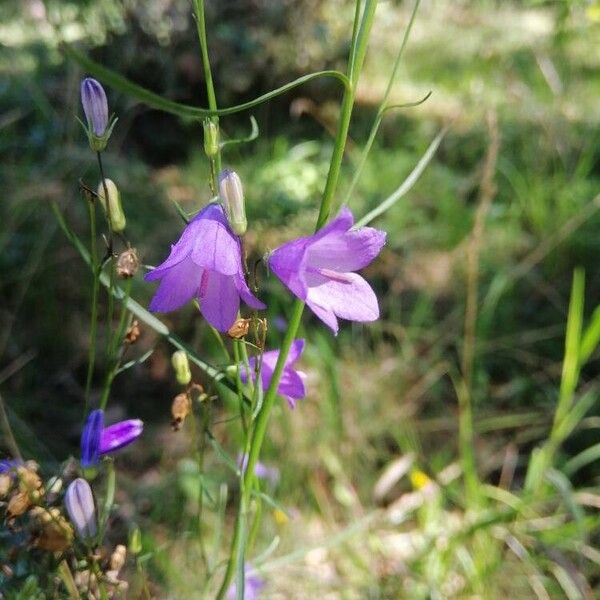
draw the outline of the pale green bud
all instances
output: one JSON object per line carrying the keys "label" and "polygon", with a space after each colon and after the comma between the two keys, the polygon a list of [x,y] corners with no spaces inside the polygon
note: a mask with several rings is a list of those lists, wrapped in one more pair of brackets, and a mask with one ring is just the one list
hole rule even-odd
{"label": "pale green bud", "polygon": [[141,533],[139,527],[135,524],[129,531],[128,549],[130,554],[135,555],[139,554],[142,550],[142,546]]}
{"label": "pale green bud", "polygon": [[247,221],[245,211],[244,195],[241,180],[235,171],[224,169],[219,176],[219,195],[232,230],[237,235],[243,235],[247,229]]}
{"label": "pale green bud", "polygon": [[219,151],[219,131],[217,123],[210,119],[206,119],[203,123],[204,135],[204,147],[206,155],[211,158],[217,155]]}
{"label": "pale green bud", "polygon": [[120,199],[120,193],[116,185],[112,180],[108,178],[104,180],[108,194],[108,209],[105,197],[104,186],[102,182],[99,183],[97,191],[97,195],[105,211],[106,212],[110,211],[110,221],[111,229],[115,232],[120,232],[124,230],[126,225],[126,219],[122,207]]}
{"label": "pale green bud", "polygon": [[178,383],[182,385],[186,385],[189,384],[192,378],[190,368],[188,357],[185,351],[179,350],[174,352],[171,359],[172,365],[175,372]]}

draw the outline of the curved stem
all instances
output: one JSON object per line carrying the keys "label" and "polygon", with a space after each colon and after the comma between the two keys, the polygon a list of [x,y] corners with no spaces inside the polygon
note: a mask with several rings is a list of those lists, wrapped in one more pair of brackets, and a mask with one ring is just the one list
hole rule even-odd
{"label": "curved stem", "polygon": [[167,99],[128,80],[119,74],[93,61],[70,45],[63,42],[60,47],[66,55],[73,59],[86,71],[108,85],[144,103],[153,108],[185,117],[202,118],[235,114],[262,104],[293,89],[320,77],[328,77],[333,78],[341,82],[346,90],[353,86],[345,74],[335,70],[324,70],[302,76],[291,82],[264,94],[250,101],[234,106],[216,110],[206,109],[178,103]]}

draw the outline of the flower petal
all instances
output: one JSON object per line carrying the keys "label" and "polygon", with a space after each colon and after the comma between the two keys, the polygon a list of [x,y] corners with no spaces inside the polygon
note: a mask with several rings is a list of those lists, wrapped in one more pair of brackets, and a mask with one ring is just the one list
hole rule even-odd
{"label": "flower petal", "polygon": [[141,434],[143,430],[143,422],[138,419],[129,419],[131,420],[122,421],[103,429],[101,434],[99,451],[101,455],[113,452],[134,442]]}
{"label": "flower petal", "polygon": [[305,382],[304,384],[305,374],[288,367],[284,369],[278,388],[278,393],[286,398],[291,408],[295,408],[295,400],[303,399],[306,395]]}
{"label": "flower petal", "polygon": [[[344,280],[331,279],[324,276],[311,273],[311,279],[307,303],[314,311],[316,307],[325,311],[331,311],[340,318],[360,322],[367,322],[376,320],[379,316],[378,301],[370,285],[359,275],[355,273],[344,273]],[[315,311],[320,318],[322,317]]]}
{"label": "flower petal", "polygon": [[310,242],[310,238],[301,238],[282,245],[271,253],[268,259],[268,264],[269,268],[292,293],[302,300],[306,300],[308,290],[304,276],[304,272],[306,261],[306,255],[307,247]]}
{"label": "flower petal", "polygon": [[305,346],[305,339],[295,339],[290,346],[290,350],[287,357],[285,364],[290,366],[294,364],[302,354],[304,350]]}
{"label": "flower petal", "polygon": [[212,203],[202,210],[189,225],[196,224],[194,231],[194,242],[191,256],[193,261],[201,267],[227,275],[234,275],[241,272],[241,252],[239,239],[232,232],[229,227],[221,204]]}
{"label": "flower petal", "polygon": [[341,233],[335,233],[322,237],[309,247],[307,255],[307,266],[317,268],[326,268],[343,272],[355,271],[363,268],[372,262],[379,253],[385,243],[386,233],[370,227],[365,227],[358,230]]}
{"label": "flower petal", "polygon": [[218,330],[226,333],[236,320],[240,302],[240,297],[236,286],[234,277],[229,275],[225,275],[215,271],[204,270],[204,275],[207,279],[205,285],[199,286],[206,288],[198,290],[199,294],[200,310],[205,319]]}
{"label": "flower petal", "polygon": [[254,296],[250,290],[243,276],[237,274],[234,278],[236,288],[242,300],[250,307],[258,310],[262,310],[266,309],[266,305]]}
{"label": "flower petal", "polygon": [[81,449],[81,465],[85,468],[97,465],[99,461],[99,452],[101,433],[103,429],[104,419],[104,413],[102,409],[97,409],[90,412],[83,427],[80,443]]}
{"label": "flower petal", "polygon": [[310,295],[306,301],[306,305],[312,310],[315,315],[333,331],[334,335],[337,335],[339,330],[339,324],[335,314],[330,308],[324,307],[320,305],[316,302],[311,301]]}
{"label": "flower petal", "polygon": [[189,257],[168,270],[163,272],[161,282],[156,292],[149,305],[149,310],[155,312],[169,312],[178,309],[189,301],[195,296],[199,286],[202,274],[202,271]]}

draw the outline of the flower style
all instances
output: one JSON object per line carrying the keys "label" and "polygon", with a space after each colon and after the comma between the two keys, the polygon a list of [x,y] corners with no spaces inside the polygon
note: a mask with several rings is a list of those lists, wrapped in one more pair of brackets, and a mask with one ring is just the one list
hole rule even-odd
{"label": "flower style", "polygon": [[186,227],[178,241],[172,246],[170,254],[164,262],[145,276],[146,281],[160,280],[160,284],[149,306],[150,310],[156,312],[168,312],[176,310],[195,297],[199,300],[201,312],[208,322],[221,332],[226,332],[236,320],[240,304],[240,298],[249,306],[256,309],[265,309],[265,305],[252,294],[246,283],[242,269],[240,240],[232,232],[227,222],[222,206],[216,203],[211,203],[200,212]]}
{"label": "flower style", "polygon": [[[258,600],[260,592],[265,585],[264,581],[253,568],[250,563],[246,563],[244,570],[244,595],[245,600]],[[226,597],[227,600],[234,600],[237,596],[237,590],[234,582],[228,589]]]}
{"label": "flower style", "polygon": [[89,413],[83,429],[81,439],[81,464],[84,469],[94,467],[99,463],[100,457],[124,447],[134,442],[141,434],[143,430],[143,422],[138,419],[133,419],[122,421],[108,427],[104,428],[104,412],[100,408]]}
{"label": "flower style", "polygon": [[353,215],[347,207],[343,207],[337,217],[315,234],[286,243],[272,252],[268,259],[269,267],[291,292],[306,303],[313,312],[337,335],[339,318],[360,322],[375,321],[379,316],[379,308],[376,296],[367,282],[355,272],[369,265],[379,253],[385,242],[385,232],[368,227],[353,230]]}
{"label": "flower style", "polygon": [[[295,362],[299,359],[304,349],[305,343],[304,339],[296,339],[292,344],[285,363],[281,378],[278,385],[277,392],[287,400],[290,408],[294,408],[297,400],[303,399],[306,394],[304,381],[307,375],[302,371],[296,370],[293,366]],[[263,353],[261,372],[261,381],[263,389],[267,389],[270,383],[279,355],[280,350],[274,350]],[[250,376],[254,380],[254,370],[256,362],[255,356],[249,359],[250,371]],[[243,383],[247,383],[247,370],[242,366],[240,369],[240,377]]]}

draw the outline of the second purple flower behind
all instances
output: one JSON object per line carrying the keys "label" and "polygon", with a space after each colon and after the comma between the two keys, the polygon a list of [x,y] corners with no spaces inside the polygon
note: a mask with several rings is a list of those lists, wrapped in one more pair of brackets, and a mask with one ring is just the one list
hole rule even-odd
{"label": "second purple flower behind", "polygon": [[371,287],[361,276],[354,272],[365,267],[373,261],[385,243],[386,233],[370,227],[353,229],[353,215],[347,207],[342,207],[338,216],[315,234],[286,243],[272,252],[268,259],[269,266],[273,273],[325,323],[336,335],[338,331],[338,318],[361,322],[373,321],[379,318],[379,308],[377,299]]}

